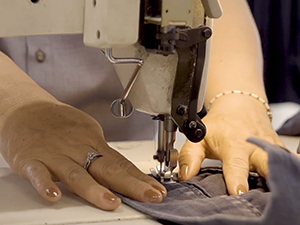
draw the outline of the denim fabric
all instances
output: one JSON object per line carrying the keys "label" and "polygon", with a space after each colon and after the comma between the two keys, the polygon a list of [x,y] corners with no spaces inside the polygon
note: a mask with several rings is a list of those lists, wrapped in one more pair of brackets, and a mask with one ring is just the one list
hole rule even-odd
{"label": "denim fabric", "polygon": [[265,149],[269,154],[269,174],[268,185],[271,191],[269,192],[262,178],[250,176],[249,181],[251,190],[247,193],[239,196],[228,196],[221,170],[209,168],[202,170],[200,174],[196,177],[187,182],[168,184],[165,185],[168,190],[168,197],[160,204],[141,203],[122,197],[123,202],[142,212],[150,215],[166,223],[166,221],[178,224],[184,224],[191,225],[195,224],[206,225],[239,225],[243,224],[247,225],[258,224],[267,225],[300,224],[300,180],[298,177],[300,174],[300,161],[297,157],[286,150],[280,147],[252,137],[249,141]]}
{"label": "denim fabric", "polygon": [[284,123],[277,131],[278,134],[283,135],[296,136],[300,136],[300,112],[298,113],[286,121]]}

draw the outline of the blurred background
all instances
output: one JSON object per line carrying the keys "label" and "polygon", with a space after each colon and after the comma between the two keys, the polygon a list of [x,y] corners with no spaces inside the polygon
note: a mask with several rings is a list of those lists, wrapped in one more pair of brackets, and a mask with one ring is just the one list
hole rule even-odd
{"label": "blurred background", "polygon": [[264,73],[266,89],[269,100],[270,103],[287,102],[291,102],[300,103],[300,0],[247,0],[251,9],[259,30],[261,38],[263,50],[265,66],[264,67]]}

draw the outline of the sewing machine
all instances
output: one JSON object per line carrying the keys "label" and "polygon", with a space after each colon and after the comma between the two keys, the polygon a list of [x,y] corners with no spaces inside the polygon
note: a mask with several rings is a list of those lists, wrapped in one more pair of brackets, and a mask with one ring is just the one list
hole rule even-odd
{"label": "sewing machine", "polygon": [[[124,87],[124,91],[121,97],[113,102],[111,106],[112,113],[117,117],[125,118],[131,115],[134,108],[149,114],[159,121],[158,142],[157,153],[153,156],[160,164],[157,169],[151,169],[152,174],[162,181],[178,180],[177,174],[173,172],[177,165],[178,152],[174,147],[175,133],[178,128],[191,142],[199,142],[205,137],[206,129],[197,114],[203,105],[209,58],[212,19],[220,17],[222,13],[218,0],[78,0],[0,0],[0,37],[4,37],[38,35],[69,34],[83,33],[85,45],[102,49],[111,63],[115,64],[118,75]],[[196,21],[194,14],[196,5],[200,9]]]}

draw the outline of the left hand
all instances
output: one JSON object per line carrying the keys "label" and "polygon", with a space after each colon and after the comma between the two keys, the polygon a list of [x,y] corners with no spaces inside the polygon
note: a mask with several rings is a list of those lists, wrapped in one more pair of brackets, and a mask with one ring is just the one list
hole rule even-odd
{"label": "left hand", "polygon": [[266,178],[268,175],[268,158],[267,153],[258,147],[246,141],[247,138],[251,136],[263,139],[273,144],[284,145],[272,127],[270,120],[262,103],[250,97],[246,96],[230,95],[232,96],[223,96],[224,99],[217,100],[207,115],[203,120],[207,128],[207,136],[199,143],[186,142],[181,151],[179,159],[181,180],[187,180],[198,174],[202,163],[205,158],[216,159],[221,160],[223,164],[223,172],[229,194],[235,195],[248,192],[248,181],[249,171],[256,171],[262,176]]}
{"label": "left hand", "polygon": [[[24,178],[28,179],[40,195],[46,200],[52,202],[58,202],[62,196],[62,192],[55,182],[60,182],[64,185],[72,192],[99,208],[103,210],[115,210],[121,203],[121,201],[111,190],[138,201],[145,202],[160,203],[167,194],[164,186],[154,179],[143,173],[123,156],[112,148],[106,143],[102,129],[99,123],[89,115],[69,105],[56,101],[43,100],[35,103],[19,106],[3,119],[0,128],[0,151],[5,159],[13,170]],[[88,169],[84,169],[85,160],[89,152],[99,153],[103,156],[94,161]]]}

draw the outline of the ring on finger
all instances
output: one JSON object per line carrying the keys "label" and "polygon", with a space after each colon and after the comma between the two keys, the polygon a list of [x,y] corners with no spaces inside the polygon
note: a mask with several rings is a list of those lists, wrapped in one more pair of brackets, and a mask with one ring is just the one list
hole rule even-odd
{"label": "ring on finger", "polygon": [[83,167],[84,169],[88,171],[89,168],[94,161],[98,158],[103,157],[103,155],[97,152],[88,152],[87,155],[84,166]]}

